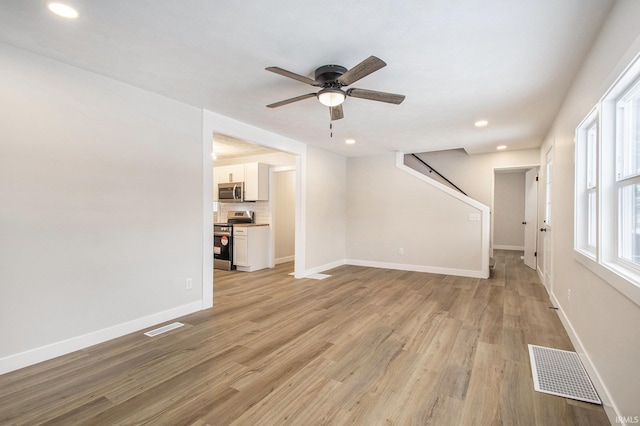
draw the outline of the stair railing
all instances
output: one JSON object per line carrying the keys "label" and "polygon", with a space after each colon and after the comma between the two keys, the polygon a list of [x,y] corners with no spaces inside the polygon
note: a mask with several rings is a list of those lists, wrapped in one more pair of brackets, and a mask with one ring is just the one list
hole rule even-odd
{"label": "stair railing", "polygon": [[468,195],[452,182],[432,167],[419,157],[415,154],[410,154],[415,158],[421,163],[428,168],[430,173],[432,172],[436,174],[454,188],[463,194],[463,195],[468,196]]}

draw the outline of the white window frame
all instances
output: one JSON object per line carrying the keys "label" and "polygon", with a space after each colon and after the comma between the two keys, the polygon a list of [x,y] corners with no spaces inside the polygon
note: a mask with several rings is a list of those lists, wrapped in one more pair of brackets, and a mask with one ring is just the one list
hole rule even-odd
{"label": "white window frame", "polygon": [[[635,118],[632,114],[632,99],[637,101],[640,96],[640,75],[616,102],[616,199],[618,210],[618,218],[617,231],[618,239],[617,262],[623,266],[631,269],[636,273],[640,274],[640,261],[630,260],[624,253],[636,255],[640,247],[633,251],[633,246],[640,241],[640,234],[638,224],[632,225],[633,231],[637,236],[633,241],[622,237],[625,220],[631,212],[635,213],[634,207],[638,207],[622,199],[622,191],[628,188],[632,191],[636,190],[640,184],[640,160],[633,162],[640,154],[640,147],[631,139],[631,135],[640,136],[640,130],[634,129],[637,125]],[[638,217],[634,214],[632,220]],[[624,208],[620,207],[625,203]]]}
{"label": "white window frame", "polygon": [[[598,203],[599,193],[599,169],[598,165],[599,139],[599,108],[594,108],[580,124],[576,130],[575,141],[575,157],[576,171],[575,182],[576,194],[575,198],[574,243],[575,249],[592,258],[597,259],[599,237],[598,233],[599,225]],[[594,207],[589,203],[594,202]]]}
{"label": "white window frame", "polygon": [[[621,212],[618,207],[621,187],[640,183],[640,173],[634,170],[629,173],[618,175],[618,170],[621,165],[629,165],[619,160],[625,156],[618,156],[621,147],[617,142],[618,112],[619,102],[633,90],[640,81],[640,55],[638,55],[605,94],[598,104],[580,124],[576,130],[576,150],[574,229],[574,258],[634,302],[640,307],[640,265],[620,257],[620,240],[619,234]],[[595,248],[586,243],[585,229],[587,217],[585,198],[590,190],[587,186],[586,179],[587,170],[584,132],[589,128],[595,115],[598,128],[596,198],[597,234]]]}

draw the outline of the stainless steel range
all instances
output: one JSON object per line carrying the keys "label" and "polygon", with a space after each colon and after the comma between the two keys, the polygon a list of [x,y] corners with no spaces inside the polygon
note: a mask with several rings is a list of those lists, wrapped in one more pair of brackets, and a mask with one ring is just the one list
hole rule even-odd
{"label": "stainless steel range", "polygon": [[214,223],[213,232],[214,230],[214,269],[220,269],[229,271],[236,268],[233,264],[233,223],[254,223],[254,212],[245,210],[246,211],[232,211],[228,212],[226,223]]}

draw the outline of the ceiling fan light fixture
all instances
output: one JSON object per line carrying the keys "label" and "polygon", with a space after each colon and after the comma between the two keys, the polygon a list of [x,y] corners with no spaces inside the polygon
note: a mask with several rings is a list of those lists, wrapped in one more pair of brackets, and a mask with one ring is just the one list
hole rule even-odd
{"label": "ceiling fan light fixture", "polygon": [[330,107],[334,107],[339,105],[343,103],[347,95],[342,90],[335,88],[325,88],[319,92],[317,96],[319,101],[324,105]]}

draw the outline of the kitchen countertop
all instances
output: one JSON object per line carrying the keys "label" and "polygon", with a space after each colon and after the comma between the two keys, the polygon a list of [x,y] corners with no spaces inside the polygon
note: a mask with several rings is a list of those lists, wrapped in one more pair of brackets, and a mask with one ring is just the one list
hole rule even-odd
{"label": "kitchen countertop", "polygon": [[267,223],[236,223],[238,224],[233,224],[234,227],[247,227],[264,226],[269,226],[269,224]]}

